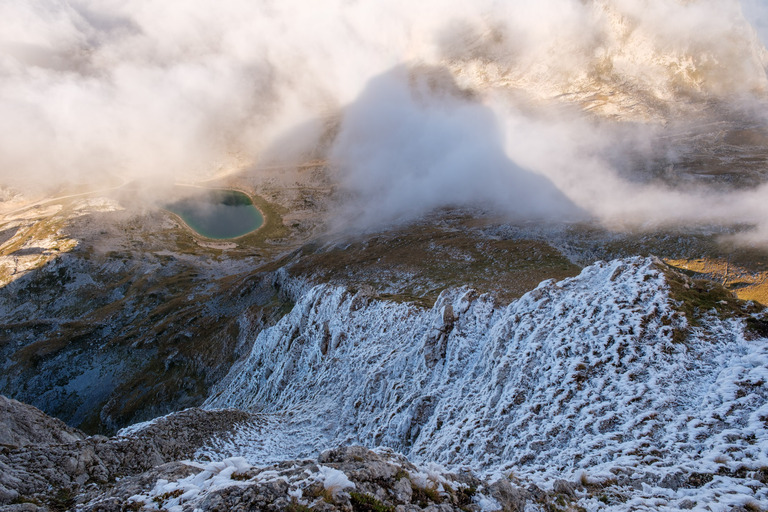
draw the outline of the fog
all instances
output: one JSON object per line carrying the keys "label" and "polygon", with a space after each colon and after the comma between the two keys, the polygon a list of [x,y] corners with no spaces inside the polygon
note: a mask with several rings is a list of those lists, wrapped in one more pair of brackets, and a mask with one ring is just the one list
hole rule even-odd
{"label": "fog", "polygon": [[366,227],[414,219],[439,207],[475,206],[524,220],[595,220],[615,228],[686,224],[755,224],[760,237],[767,233],[766,186],[724,187],[659,173],[691,152],[685,132],[693,127],[713,125],[712,133],[746,124],[766,134],[768,7],[759,0],[546,0],[526,2],[427,0],[419,3],[330,0],[321,5],[307,1],[117,0],[5,0],[0,3],[0,185],[38,194],[78,185],[104,186],[138,180],[156,184],[204,180],[229,167],[258,175],[258,167],[274,160],[293,162],[321,141],[324,119],[338,119],[338,135],[323,147],[332,177],[339,185],[338,222]]}
{"label": "fog", "polygon": [[346,109],[341,130],[330,157],[342,171],[340,180],[348,194],[343,217],[365,226],[375,227],[388,222],[411,219],[425,212],[445,206],[489,206],[516,217],[536,220],[565,219],[583,219],[587,217],[565,195],[543,176],[519,166],[504,151],[505,141],[493,111],[471,98],[464,97],[450,76],[438,69],[412,70],[397,68],[372,80],[358,99]]}

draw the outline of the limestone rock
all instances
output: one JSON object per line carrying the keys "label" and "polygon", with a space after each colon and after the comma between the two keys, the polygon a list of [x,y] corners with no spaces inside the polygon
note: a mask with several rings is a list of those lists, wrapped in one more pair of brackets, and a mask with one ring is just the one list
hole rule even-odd
{"label": "limestone rock", "polygon": [[46,414],[34,407],[0,395],[0,445],[19,447],[30,445],[38,445],[71,443],[86,437],[84,433],[68,426],[63,422]]}
{"label": "limestone rock", "polygon": [[226,410],[210,411],[191,409],[159,419],[128,435],[109,438],[102,436],[89,437],[57,420],[47,416],[36,408],[0,396],[0,405],[3,411],[0,421],[4,427],[0,432],[5,442],[0,447],[0,507],[21,499],[33,499],[41,503],[51,502],[59,490],[66,495],[93,492],[94,485],[101,494],[118,479],[133,475],[144,475],[144,480],[126,480],[125,485],[134,485],[136,491],[157,480],[156,475],[170,470],[165,463],[176,464],[170,477],[176,477],[190,469],[174,461],[191,458],[196,450],[213,436],[227,432],[240,422],[251,417],[247,412]]}

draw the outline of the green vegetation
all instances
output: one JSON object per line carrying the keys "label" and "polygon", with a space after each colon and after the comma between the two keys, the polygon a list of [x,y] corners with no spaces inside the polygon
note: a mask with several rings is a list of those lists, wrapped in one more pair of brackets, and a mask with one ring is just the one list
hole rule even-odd
{"label": "green vegetation", "polygon": [[[55,405],[47,410],[89,433],[110,433],[128,423],[150,418],[177,409],[198,405],[207,395],[211,385],[222,377],[244,348],[239,341],[240,332],[237,316],[244,314],[261,325],[272,325],[291,309],[293,304],[280,298],[276,290],[263,286],[259,272],[244,276],[233,276],[212,280],[195,265],[180,259],[144,254],[139,262],[127,252],[90,253],[88,260],[78,260],[80,252],[67,256],[71,265],[60,265],[54,262],[25,276],[24,286],[15,292],[15,300],[38,304],[45,317],[62,319],[57,322],[28,322],[6,319],[6,330],[11,336],[31,340],[9,353],[9,371],[19,383],[39,379],[39,371],[56,372],[57,378],[43,385],[64,387],[88,368],[95,358],[108,366],[115,388],[97,391],[97,398],[91,397],[86,417],[70,417],[86,399],[75,394],[61,398],[61,408]],[[67,291],[61,285],[74,279],[74,272],[87,272],[94,283]],[[158,262],[161,266],[158,272],[135,271]],[[122,270],[102,272],[102,265],[115,268],[114,260]],[[47,312],[49,303],[55,310]]]}
{"label": "green vegetation", "polygon": [[753,300],[764,305],[768,305],[768,269],[765,264],[765,255],[752,250],[744,250],[737,253],[729,254],[726,258],[720,257],[706,257],[691,259],[668,260],[665,262],[692,277],[710,280],[720,283],[739,298],[743,300]]}
{"label": "green vegetation", "polygon": [[[0,257],[25,249],[25,258],[40,258],[38,268],[26,274],[13,299],[39,308],[37,316],[10,319],[4,324],[8,339],[26,340],[8,353],[8,372],[22,390],[39,386],[37,396],[49,389],[39,383],[45,371],[57,375],[51,384],[63,389],[97,358],[109,353],[108,368],[115,388],[94,399],[87,418],[72,423],[90,433],[109,433],[125,424],[200,403],[214,384],[247,347],[241,343],[237,315],[244,315],[257,326],[271,326],[294,306],[277,292],[259,288],[261,273],[287,265],[290,274],[359,290],[368,296],[430,307],[444,289],[465,285],[490,294],[503,304],[515,299],[547,279],[557,280],[578,274],[580,263],[648,253],[670,258],[717,259],[727,263],[728,286],[738,293],[746,278],[733,274],[737,265],[746,272],[768,272],[766,251],[742,249],[717,243],[715,236],[666,233],[617,234],[584,225],[537,231],[537,227],[494,224],[498,220],[448,212],[437,213],[431,220],[354,239],[321,240],[304,246],[277,260],[275,255],[297,247],[306,233],[282,224],[287,209],[242,187],[266,219],[262,228],[227,245],[210,243],[181,226],[171,225],[162,211],[117,217],[117,221],[84,230],[95,238],[76,242],[80,221],[73,221],[73,200],[36,209],[39,220],[0,224],[0,236],[5,238]],[[700,269],[687,271],[689,278],[666,266],[674,299],[692,327],[701,326],[706,315],[744,318],[753,333],[768,337],[768,321],[759,315],[760,307],[742,302],[717,283],[719,274]],[[47,411],[67,420],[89,397],[78,397],[74,391]],[[251,270],[222,278],[228,262],[253,262]],[[66,291],[60,285],[78,280],[78,273],[90,276],[95,283]],[[0,266],[0,282],[9,277],[8,268]],[[676,341],[685,341],[686,332],[676,332]],[[239,191],[230,200],[243,201]],[[33,251],[39,240],[40,255]],[[77,217],[87,224],[87,215]]]}
{"label": "green vegetation", "polygon": [[19,495],[10,502],[11,505],[18,505],[28,503],[39,506],[41,505],[40,501],[36,498]]}
{"label": "green vegetation", "polygon": [[438,504],[442,503],[443,498],[437,489],[429,486],[423,487],[418,486],[412,483],[411,485],[412,491],[412,501],[417,503],[421,507],[423,508],[433,503]]}
{"label": "green vegetation", "polygon": [[395,508],[384,504],[372,496],[367,494],[358,493],[354,491],[350,493],[350,499],[354,512],[394,512]]}
{"label": "green vegetation", "polygon": [[75,504],[76,493],[71,488],[58,488],[51,496],[47,504],[50,510],[57,512],[63,512],[72,510]]}
{"label": "green vegetation", "polygon": [[396,482],[404,478],[410,480],[410,474],[405,470],[401,468],[399,468],[395,474],[393,478]]}
{"label": "green vegetation", "polygon": [[457,490],[455,494],[457,505],[462,508],[467,506],[471,504],[473,499],[477,492],[477,488],[473,486],[466,487],[461,487]]}
{"label": "green vegetation", "polygon": [[310,512],[313,510],[309,507],[301,504],[295,501],[295,499],[285,507],[286,512]]}
{"label": "green vegetation", "polygon": [[290,235],[290,231],[283,223],[283,214],[287,213],[286,209],[278,204],[272,203],[261,197],[250,194],[249,196],[253,203],[260,211],[264,219],[264,223],[258,230],[237,239],[236,242],[244,247],[259,248],[263,250],[270,249],[272,246],[271,241],[282,239]]}
{"label": "green vegetation", "polygon": [[175,489],[177,490],[167,492],[157,496],[153,497],[152,501],[158,505],[162,509],[164,508],[167,501],[172,499],[177,498],[185,492],[181,489]]}
{"label": "green vegetation", "polygon": [[[258,266],[296,241],[282,224],[281,207],[255,196],[252,200],[265,215],[265,225],[258,231],[237,240],[237,246],[208,244],[185,228],[165,222],[167,214],[159,210],[100,214],[78,209],[81,198],[55,201],[24,211],[24,217],[0,223],[1,255],[20,259],[29,272],[19,278],[16,260],[9,258],[0,267],[0,288],[16,303],[30,305],[22,317],[3,317],[7,339],[24,340],[20,345],[7,345],[8,375],[24,399],[31,402],[54,386],[64,388],[74,380],[100,379],[93,365],[102,365],[108,378],[92,389],[74,389],[45,404],[46,411],[90,433],[110,434],[123,425],[199,404],[247,346],[242,343],[237,317],[244,314],[258,325],[269,326],[289,311],[293,305],[262,285]],[[245,259],[253,262],[253,273],[227,276],[229,259],[236,262]],[[248,198],[237,191],[223,199],[240,202]],[[62,286],[85,275],[89,277],[70,290]],[[19,280],[15,288],[1,287],[13,278]],[[99,215],[109,215],[110,222],[103,222]]]}
{"label": "green vegetation", "polygon": [[[236,195],[238,201],[247,200],[259,210],[263,219],[262,225],[254,231],[234,239],[218,240],[206,238],[183,224],[155,235],[171,242],[170,246],[174,252],[200,257],[207,254],[218,259],[225,257],[237,259],[255,257],[261,259],[256,263],[264,263],[289,247],[298,245],[299,233],[283,224],[283,215],[288,212],[285,207],[264,198],[243,187],[231,186],[230,189],[206,189],[210,191],[226,192]],[[214,244],[228,242],[236,245],[225,251]],[[165,215],[176,216],[166,211]]]}

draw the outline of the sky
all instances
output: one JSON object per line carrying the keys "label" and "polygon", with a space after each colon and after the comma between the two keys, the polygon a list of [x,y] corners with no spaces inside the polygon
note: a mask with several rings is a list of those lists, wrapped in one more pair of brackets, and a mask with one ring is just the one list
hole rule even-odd
{"label": "sky", "polygon": [[[54,190],[65,186],[142,180],[155,183],[202,180],[234,164],[255,168],[271,160],[293,161],[320,144],[341,192],[338,216],[369,226],[406,221],[443,206],[479,206],[524,219],[574,220],[592,218],[607,225],[641,227],[667,224],[744,223],[756,225],[756,239],[768,234],[765,186],[728,190],[696,183],[652,180],[635,169],[636,162],[673,162],[688,150],[669,143],[671,136],[727,119],[766,127],[768,8],[761,0],[656,0],[422,1],[329,0],[321,5],[311,1],[115,0],[3,0],[0,4],[0,184],[26,192]],[[336,137],[329,141],[323,137],[329,122],[335,124]]]}

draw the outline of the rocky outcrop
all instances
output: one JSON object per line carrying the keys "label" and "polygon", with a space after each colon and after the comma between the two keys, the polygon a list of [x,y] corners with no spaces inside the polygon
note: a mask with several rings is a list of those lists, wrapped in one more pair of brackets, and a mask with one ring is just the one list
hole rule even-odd
{"label": "rocky outcrop", "polygon": [[[690,290],[655,258],[631,258],[591,264],[579,276],[558,282],[547,281],[506,307],[468,288],[444,291],[431,310],[369,298],[343,288],[323,285],[310,289],[278,324],[260,333],[246,361],[232,371],[230,383],[206,405],[254,410],[274,419],[273,428],[240,428],[227,443],[219,443],[208,450],[212,460],[239,456],[263,463],[310,457],[323,447],[356,444],[394,448],[416,463],[439,463],[449,467],[467,467],[486,475],[511,472],[549,489],[558,479],[579,480],[583,475],[632,487],[631,496],[654,508],[660,498],[673,510],[686,500],[726,506],[737,500],[768,505],[768,494],[759,477],[737,476],[762,471],[768,451],[767,409],[768,340],[750,333],[743,317],[756,321],[747,304],[738,303],[727,294]],[[570,486],[558,485],[558,495],[578,496]],[[603,503],[597,498],[582,505],[591,510]],[[666,487],[680,478],[690,487]],[[691,475],[709,474],[707,482]]]}
{"label": "rocky outcrop", "polygon": [[214,436],[224,436],[240,423],[258,421],[257,417],[241,411],[190,409],[135,426],[112,438],[101,436],[89,437],[32,407],[0,396],[3,413],[3,439],[11,441],[0,447],[0,511],[34,511],[67,510],[98,511],[146,510],[160,508],[180,510],[285,510],[351,511],[368,510],[402,512],[421,510],[444,511],[495,509],[510,511],[522,511],[530,493],[503,480],[488,484],[468,472],[450,473],[439,467],[417,467],[401,455],[385,449],[376,452],[360,447],[342,447],[324,452],[314,460],[289,461],[262,467],[253,466],[241,458],[204,462],[190,462],[197,450]]}
{"label": "rocky outcrop", "polygon": [[197,449],[214,435],[226,431],[251,416],[247,413],[232,410],[210,411],[191,409],[159,419],[128,435],[109,438],[102,436],[86,437],[83,433],[69,427],[32,407],[0,396],[0,402],[3,406],[3,437],[17,442],[0,445],[0,505],[8,505],[14,502],[30,502],[68,508],[68,499],[90,487],[100,488],[111,485],[119,479],[149,471],[166,463],[192,457]]}
{"label": "rocky outcrop", "polygon": [[359,446],[337,448],[321,453],[316,459],[285,462],[265,467],[253,467],[242,459],[231,459],[206,465],[182,464],[168,464],[145,474],[121,480],[109,492],[83,504],[81,510],[108,512],[128,509],[141,510],[155,508],[186,511],[203,510],[245,511],[250,510],[279,511],[352,511],[406,512],[426,510],[433,512],[500,510],[512,512],[523,511],[529,492],[502,480],[489,485],[469,473],[450,473],[438,468],[419,468],[402,456],[387,450],[372,451]]}
{"label": "rocky outcrop", "polygon": [[[625,504],[646,505],[642,491],[652,485],[678,493],[662,510],[694,509],[714,481],[728,479],[763,490],[768,482],[768,470],[720,470],[715,473],[691,473],[680,469],[675,478],[659,482],[634,472],[596,479],[584,474],[576,482],[559,479],[532,481],[514,471],[482,476],[465,469],[450,471],[431,463],[420,465],[385,447],[372,450],[359,446],[340,446],[312,458],[256,465],[242,457],[210,458],[203,446],[214,438],[227,438],[240,425],[262,421],[265,430],[272,427],[263,417],[233,410],[206,411],[193,408],[129,428],[116,437],[85,437],[28,406],[5,398],[9,434],[21,439],[25,417],[32,415],[39,420],[40,430],[27,435],[43,440],[21,446],[0,446],[0,512],[41,512],[69,510],[87,512],[170,510],[177,512],[210,511],[319,511],[368,512],[463,511],[628,510]],[[757,510],[763,503],[731,495],[732,510]],[[53,441],[67,435],[78,437],[75,441],[60,443]]]}
{"label": "rocky outcrop", "polygon": [[0,445],[11,447],[20,447],[28,445],[41,445],[71,443],[86,438],[85,434],[76,429],[70,427],[60,420],[49,416],[34,407],[0,395]]}

